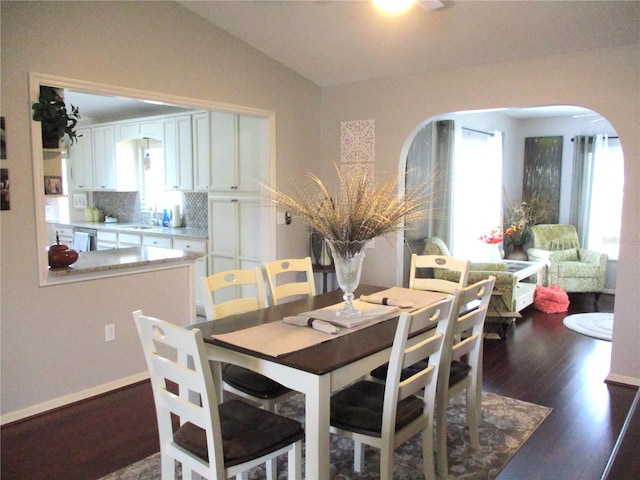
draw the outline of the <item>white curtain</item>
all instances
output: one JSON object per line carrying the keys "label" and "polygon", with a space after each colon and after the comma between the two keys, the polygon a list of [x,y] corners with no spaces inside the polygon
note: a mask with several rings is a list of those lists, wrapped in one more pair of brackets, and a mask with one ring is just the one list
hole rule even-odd
{"label": "white curtain", "polygon": [[581,245],[586,248],[608,254],[610,259],[618,259],[619,238],[624,177],[622,149],[617,139],[611,139],[605,135],[574,138],[574,157],[570,215],[570,221],[577,229]]}
{"label": "white curtain", "polygon": [[582,246],[586,246],[588,236],[593,180],[594,155],[596,147],[597,136],[577,136],[573,138],[574,148],[572,171],[572,181],[569,223],[575,226]]}
{"label": "white curtain", "polygon": [[480,132],[456,126],[456,140],[454,165],[453,192],[453,233],[450,247],[452,254],[457,257],[481,261],[485,259],[485,246],[479,238],[494,229],[502,231],[502,159],[503,136],[502,132]]}

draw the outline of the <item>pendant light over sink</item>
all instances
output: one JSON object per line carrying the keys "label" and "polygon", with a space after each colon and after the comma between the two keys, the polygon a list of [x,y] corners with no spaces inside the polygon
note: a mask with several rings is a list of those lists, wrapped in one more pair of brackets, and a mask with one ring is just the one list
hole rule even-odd
{"label": "pendant light over sink", "polygon": [[151,163],[149,151],[149,138],[147,137],[143,137],[146,139],[147,143],[146,150],[146,154],[144,158],[144,169],[147,170],[147,171],[151,169]]}

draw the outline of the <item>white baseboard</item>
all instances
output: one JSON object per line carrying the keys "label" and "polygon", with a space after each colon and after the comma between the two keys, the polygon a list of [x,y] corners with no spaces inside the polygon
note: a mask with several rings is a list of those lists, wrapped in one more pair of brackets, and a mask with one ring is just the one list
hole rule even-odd
{"label": "white baseboard", "polygon": [[632,377],[610,373],[605,380],[606,383],[612,383],[631,386],[636,387],[640,387],[640,378]]}
{"label": "white baseboard", "polygon": [[43,413],[58,408],[108,392],[149,378],[149,373],[147,371],[133,375],[111,382],[77,392],[22,409],[0,415],[0,425],[4,425],[19,420]]}

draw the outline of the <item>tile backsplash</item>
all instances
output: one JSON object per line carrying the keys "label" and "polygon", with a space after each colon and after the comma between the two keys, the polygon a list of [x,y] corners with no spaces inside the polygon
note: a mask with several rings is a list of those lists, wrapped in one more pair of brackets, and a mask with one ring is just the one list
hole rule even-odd
{"label": "tile backsplash", "polygon": [[[150,213],[141,211],[140,199],[139,192],[93,192],[93,198],[94,206],[101,210],[105,215],[110,215],[118,218],[120,223],[149,224],[151,217]],[[208,197],[206,192],[182,192],[182,208],[183,226],[199,228],[208,228]]]}

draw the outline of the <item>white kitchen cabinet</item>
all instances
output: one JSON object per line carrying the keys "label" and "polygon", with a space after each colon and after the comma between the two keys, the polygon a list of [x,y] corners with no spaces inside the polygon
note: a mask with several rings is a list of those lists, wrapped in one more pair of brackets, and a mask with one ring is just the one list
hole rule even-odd
{"label": "white kitchen cabinet", "polygon": [[78,129],[78,136],[75,143],[70,146],[70,156],[73,164],[72,169],[72,180],[75,190],[103,190],[108,191],[117,189],[116,172],[115,143],[114,129],[113,125]]}
{"label": "white kitchen cabinet", "polygon": [[210,174],[211,168],[211,145],[210,122],[210,112],[203,112],[192,115],[192,138],[194,174],[194,189],[198,191],[207,191],[211,182]]}
{"label": "white kitchen cabinet", "polygon": [[93,176],[93,157],[91,133],[91,128],[79,128],[77,131],[77,137],[75,143],[69,147],[70,158],[72,162],[72,183],[75,190],[93,190],[94,183]]}
{"label": "white kitchen cabinet", "polygon": [[148,120],[146,121],[134,121],[130,123],[118,124],[116,126],[116,140],[117,142],[148,137],[156,139],[162,139],[162,126],[160,120]]}
{"label": "white kitchen cabinet", "polygon": [[209,197],[209,275],[231,269],[249,269],[259,267],[268,257],[268,206],[264,205],[260,198],[251,198]]}
{"label": "white kitchen cabinet", "polygon": [[165,118],[162,122],[163,134],[163,148],[165,179],[165,190],[193,190],[193,165],[192,140],[191,115],[182,115],[178,116]]}
{"label": "white kitchen cabinet", "polygon": [[118,233],[118,248],[124,248],[128,247],[139,246],[138,247],[142,245],[142,235],[138,234],[130,233]]}
{"label": "white kitchen cabinet", "polygon": [[118,236],[117,232],[113,232],[98,230],[97,233],[97,250],[103,250],[114,249],[118,248]]}
{"label": "white kitchen cabinet", "polygon": [[168,236],[150,235],[143,235],[143,246],[149,246],[163,248],[172,248],[173,243],[172,238]]}
{"label": "white kitchen cabinet", "polygon": [[268,119],[243,115],[215,112],[210,112],[211,143],[210,182],[209,190],[217,192],[250,193],[260,192],[259,182],[268,182],[269,160],[269,136]]}
{"label": "white kitchen cabinet", "polygon": [[91,128],[94,176],[94,188],[97,190],[110,190],[115,191],[117,188],[115,148],[115,137],[113,124],[104,126]]}
{"label": "white kitchen cabinet", "polygon": [[71,248],[73,241],[73,227],[67,226],[62,226],[59,224],[51,223],[47,223],[47,236],[48,246],[56,244],[56,234],[57,232],[60,244],[65,244]]}

